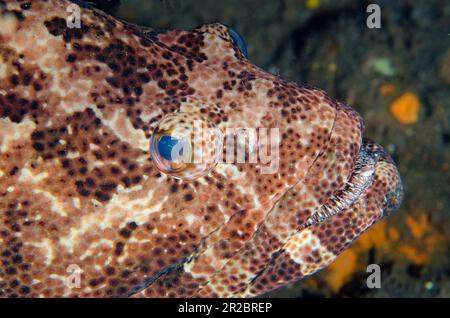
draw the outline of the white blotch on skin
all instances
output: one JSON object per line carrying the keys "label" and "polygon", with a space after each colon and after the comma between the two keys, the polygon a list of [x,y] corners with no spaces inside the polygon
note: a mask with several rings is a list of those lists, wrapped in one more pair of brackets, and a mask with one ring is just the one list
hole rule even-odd
{"label": "white blotch on skin", "polygon": [[9,118],[3,119],[0,122],[0,152],[5,152],[15,143],[22,139],[29,137],[36,127],[35,123],[27,117],[23,119],[21,123],[17,123],[11,122]]}
{"label": "white blotch on skin", "polygon": [[48,173],[47,172],[43,172],[39,174],[33,174],[32,171],[26,168],[22,168],[20,176],[18,180],[20,182],[29,182],[38,183],[42,181],[48,177]]}
{"label": "white blotch on skin", "polygon": [[35,241],[28,242],[24,242],[25,245],[28,245],[39,248],[40,250],[44,252],[44,254],[46,257],[45,261],[47,266],[49,266],[52,262],[54,258],[54,253],[53,249],[54,247],[50,239],[47,238],[40,242],[33,242]]}

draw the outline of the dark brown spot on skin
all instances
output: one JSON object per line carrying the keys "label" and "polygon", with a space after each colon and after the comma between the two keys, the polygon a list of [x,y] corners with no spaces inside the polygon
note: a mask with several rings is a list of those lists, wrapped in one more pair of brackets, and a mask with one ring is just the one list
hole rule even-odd
{"label": "dark brown spot on skin", "polygon": [[67,62],[71,63],[75,62],[77,58],[75,54],[69,54],[67,57]]}
{"label": "dark brown spot on skin", "polygon": [[115,254],[117,255],[121,255],[123,251],[124,245],[124,243],[122,242],[118,242],[117,244],[116,242]]}
{"label": "dark brown spot on skin", "polygon": [[10,176],[13,176],[17,173],[18,169],[18,168],[19,167],[15,166],[13,168],[9,173]]}
{"label": "dark brown spot on skin", "polygon": [[96,191],[95,193],[95,197],[100,201],[105,202],[110,200],[110,196],[104,192],[100,191]]}
{"label": "dark brown spot on skin", "polygon": [[46,148],[45,147],[42,143],[34,143],[33,146],[34,149],[38,151],[42,151]]}
{"label": "dark brown spot on skin", "polygon": [[125,228],[126,229],[122,229],[120,232],[120,235],[125,238],[129,238],[131,234],[131,231],[130,230]]}
{"label": "dark brown spot on skin", "polygon": [[177,184],[173,184],[170,189],[170,190],[172,193],[176,193],[178,189],[178,185]]}

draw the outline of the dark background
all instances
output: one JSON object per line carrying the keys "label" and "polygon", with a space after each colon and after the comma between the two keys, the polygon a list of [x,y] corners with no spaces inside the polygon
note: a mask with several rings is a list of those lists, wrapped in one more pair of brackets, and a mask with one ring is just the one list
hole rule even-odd
{"label": "dark background", "polygon": [[[376,1],[291,0],[275,1],[247,0],[211,1],[158,0],[148,1],[130,0],[114,1],[102,1],[101,8],[126,21],[157,28],[191,29],[203,23],[219,22],[227,24],[239,31],[247,42],[250,61],[262,68],[290,80],[307,83],[324,89],[332,96],[353,106],[366,119],[366,136],[382,144],[396,160],[404,182],[405,198],[402,207],[394,214],[371,229],[331,266],[316,275],[268,294],[273,297],[450,297],[450,212],[449,208],[450,170],[450,1]],[[419,104],[418,118],[405,125],[393,115],[390,106],[395,102],[410,107],[411,99]],[[381,289],[366,288],[366,266],[372,263],[380,264],[382,272]],[[369,3],[377,3],[381,9],[381,29],[369,29],[366,25],[366,9]]]}

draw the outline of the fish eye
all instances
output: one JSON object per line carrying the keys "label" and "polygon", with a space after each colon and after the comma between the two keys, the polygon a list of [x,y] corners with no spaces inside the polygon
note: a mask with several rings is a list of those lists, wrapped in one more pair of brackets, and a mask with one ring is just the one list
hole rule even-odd
{"label": "fish eye", "polygon": [[229,30],[229,34],[234,44],[236,44],[241,52],[244,56],[246,58],[248,58],[248,52],[247,47],[245,41],[241,35],[234,29],[230,27]]}
{"label": "fish eye", "polygon": [[221,130],[212,123],[206,120],[199,115],[194,113],[185,113],[181,112],[167,115],[158,123],[153,132],[150,142],[150,154],[155,165],[159,171],[175,178],[186,180],[192,180],[207,174],[217,164],[219,157],[222,153],[223,138]]}
{"label": "fish eye", "polygon": [[165,160],[173,162],[179,161],[183,159],[183,155],[191,152],[190,145],[186,138],[179,139],[173,137],[169,135],[162,135],[159,139],[157,145],[153,148],[158,150],[161,157]]}

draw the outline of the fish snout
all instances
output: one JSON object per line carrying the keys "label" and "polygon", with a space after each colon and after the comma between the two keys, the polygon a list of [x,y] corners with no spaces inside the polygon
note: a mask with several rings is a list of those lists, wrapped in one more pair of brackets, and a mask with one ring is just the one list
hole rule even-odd
{"label": "fish snout", "polygon": [[396,165],[391,156],[378,144],[369,140],[364,140],[364,147],[369,150],[377,156],[377,163],[375,167],[373,184],[369,192],[378,198],[382,214],[379,216],[382,218],[387,216],[396,211],[400,206],[404,196],[403,187],[400,175]]}

